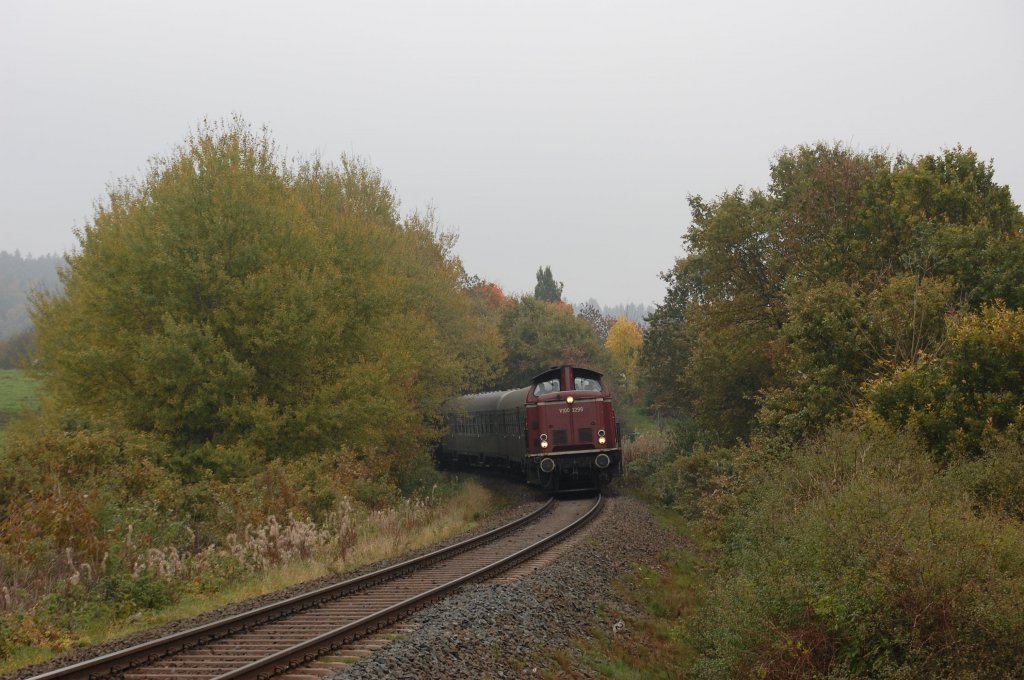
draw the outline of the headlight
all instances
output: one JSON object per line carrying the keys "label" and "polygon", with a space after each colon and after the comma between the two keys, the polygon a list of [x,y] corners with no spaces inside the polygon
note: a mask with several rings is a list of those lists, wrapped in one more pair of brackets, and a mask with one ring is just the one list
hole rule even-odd
{"label": "headlight", "polygon": [[566,403],[571,404],[574,402],[574,397],[570,395],[566,399]]}
{"label": "headlight", "polygon": [[541,448],[542,448],[546,449],[548,446],[548,442],[542,440],[540,444]]}
{"label": "headlight", "polygon": [[601,435],[598,439],[598,443],[602,445],[604,445],[606,442],[606,437],[602,436]]}

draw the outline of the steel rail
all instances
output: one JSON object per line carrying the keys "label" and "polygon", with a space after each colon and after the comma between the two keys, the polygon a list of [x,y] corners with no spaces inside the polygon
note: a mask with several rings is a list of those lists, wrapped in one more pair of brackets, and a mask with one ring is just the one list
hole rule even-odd
{"label": "steel rail", "polygon": [[216,676],[211,680],[264,680],[311,662],[330,653],[336,648],[359,638],[430,604],[466,584],[497,573],[531,557],[580,527],[594,517],[603,505],[603,496],[598,494],[596,503],[583,515],[565,527],[514,553],[488,565],[372,614],[230,672]]}
{"label": "steel rail", "polygon": [[187,649],[312,608],[360,590],[388,581],[449,558],[496,539],[533,520],[551,509],[555,498],[550,498],[542,507],[516,520],[466,540],[373,572],[215,621],[34,676],[27,680],[89,680],[117,674]]}

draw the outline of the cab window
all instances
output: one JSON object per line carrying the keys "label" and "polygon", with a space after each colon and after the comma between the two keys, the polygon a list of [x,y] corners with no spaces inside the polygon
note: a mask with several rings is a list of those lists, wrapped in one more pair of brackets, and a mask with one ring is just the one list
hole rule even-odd
{"label": "cab window", "polygon": [[588,391],[599,392],[603,390],[600,383],[597,379],[587,377],[575,377],[575,389],[579,391]]}
{"label": "cab window", "polygon": [[535,387],[533,393],[536,396],[541,396],[560,391],[560,381],[557,377],[549,380],[538,383]]}

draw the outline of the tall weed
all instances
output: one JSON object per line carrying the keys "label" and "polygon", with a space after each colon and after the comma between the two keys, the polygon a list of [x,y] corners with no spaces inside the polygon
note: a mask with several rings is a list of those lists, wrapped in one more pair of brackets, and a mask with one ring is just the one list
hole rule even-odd
{"label": "tall weed", "polygon": [[[434,473],[419,475],[425,455],[412,453],[404,465],[402,484],[416,493],[406,497],[387,472],[389,457],[374,451],[356,453],[343,449],[293,461],[269,461],[241,479],[220,479],[211,474],[186,482],[165,465],[166,445],[156,438],[121,428],[68,417],[55,422],[41,418],[12,428],[12,446],[0,455],[0,626],[7,638],[0,648],[0,660],[34,644],[57,650],[123,621],[145,619],[157,610],[283,571],[302,579],[350,569],[443,538],[465,527],[495,502],[490,496],[464,484],[429,484],[445,480]],[[360,480],[376,478],[372,489]]]}

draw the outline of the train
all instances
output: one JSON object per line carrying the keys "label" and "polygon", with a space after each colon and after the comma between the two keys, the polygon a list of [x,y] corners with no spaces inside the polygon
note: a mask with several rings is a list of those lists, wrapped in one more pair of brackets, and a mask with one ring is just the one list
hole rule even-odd
{"label": "train", "polygon": [[623,473],[621,433],[612,404],[612,396],[600,372],[581,367],[564,365],[552,367],[533,378],[530,385],[516,389],[460,396],[447,401],[442,411],[448,428],[434,453],[440,466],[476,466],[501,470],[524,477],[528,483],[549,491],[601,489]]}

